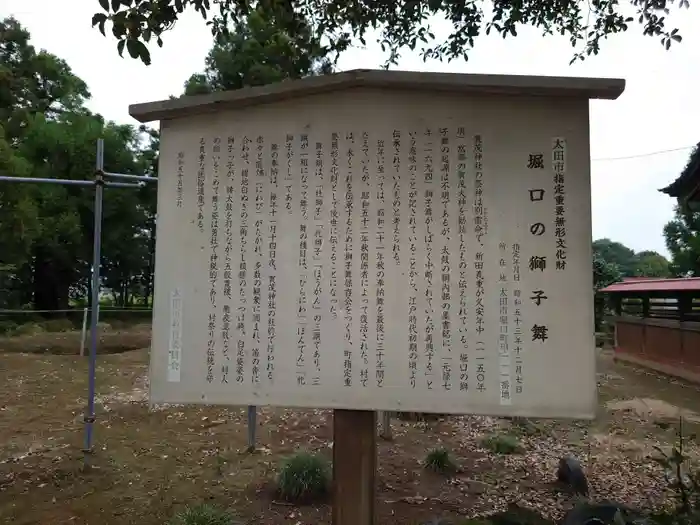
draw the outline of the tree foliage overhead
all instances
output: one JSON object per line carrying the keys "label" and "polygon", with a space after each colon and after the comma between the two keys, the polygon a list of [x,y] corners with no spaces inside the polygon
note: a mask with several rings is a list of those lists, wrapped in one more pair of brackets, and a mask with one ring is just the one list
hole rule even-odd
{"label": "tree foliage overhead", "polygon": [[[387,64],[396,63],[402,49],[420,49],[424,58],[451,59],[467,57],[479,36],[494,32],[506,37],[516,36],[520,27],[531,26],[539,29],[545,34],[559,34],[567,37],[576,51],[572,61],[600,52],[601,42],[611,35],[629,30],[631,26],[637,25],[643,34],[658,38],[666,48],[682,39],[677,29],[668,27],[666,17],[674,7],[689,7],[689,0],[594,0],[586,2],[579,0],[476,0],[455,2],[447,0],[392,0],[379,2],[367,0],[348,2],[344,0],[261,0],[257,3],[244,0],[97,0],[96,5],[102,9],[93,16],[92,23],[105,35],[109,21],[121,55],[126,48],[132,57],[150,63],[149,43],[154,41],[162,47],[164,33],[175,25],[185,11],[197,11],[206,19],[214,36],[219,38],[244,20],[257,5],[264,4],[267,10],[274,10],[289,35],[313,33],[324,38],[329,48],[343,52],[354,38],[363,43],[370,30],[379,29],[378,41],[388,54]],[[444,41],[437,40],[429,25],[433,17],[443,18],[452,24],[452,31]]]}
{"label": "tree foliage overhead", "polygon": [[297,79],[312,75],[331,73],[333,68],[332,54],[329,49],[321,45],[320,38],[308,31],[291,36],[278,21],[273,12],[266,11],[260,5],[243,20],[239,21],[233,30],[221,36],[210,51],[205,61],[204,73],[193,74],[185,84],[185,95],[191,95],[252,86],[263,85],[288,79]]}

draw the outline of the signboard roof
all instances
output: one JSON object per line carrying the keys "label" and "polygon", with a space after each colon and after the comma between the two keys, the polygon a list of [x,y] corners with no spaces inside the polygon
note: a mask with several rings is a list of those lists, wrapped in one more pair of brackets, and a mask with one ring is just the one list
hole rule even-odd
{"label": "signboard roof", "polygon": [[562,77],[511,75],[465,74],[358,69],[344,72],[234,90],[133,105],[129,107],[130,115],[141,122],[180,118],[199,114],[239,108],[359,87],[413,91],[428,91],[453,93],[548,96],[553,97],[571,97],[614,100],[624,92],[625,83],[624,79],[604,78]]}

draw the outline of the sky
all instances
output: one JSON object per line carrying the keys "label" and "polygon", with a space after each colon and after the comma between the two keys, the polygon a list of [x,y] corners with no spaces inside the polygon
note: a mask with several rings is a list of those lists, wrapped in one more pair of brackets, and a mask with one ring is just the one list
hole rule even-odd
{"label": "sky", "polygon": [[[636,251],[655,250],[668,255],[662,233],[663,227],[673,216],[674,200],[657,191],[676,178],[686,164],[692,146],[700,141],[700,128],[696,125],[700,111],[700,99],[697,95],[700,78],[700,31],[700,9],[691,7],[670,15],[671,26],[679,28],[684,40],[666,51],[657,39],[643,36],[641,26],[634,24],[627,33],[614,36],[604,43],[601,53],[581,63],[569,65],[574,52],[567,40],[558,36],[543,37],[537,30],[520,30],[517,37],[505,39],[495,35],[479,37],[468,61],[424,62],[418,53],[406,52],[395,69],[444,72],[603,77],[624,78],[628,85],[618,101],[591,101],[592,210],[594,238],[607,237],[623,243]],[[128,114],[129,104],[165,99],[172,95],[180,95],[185,81],[190,75],[203,69],[205,56],[211,46],[211,35],[200,15],[194,13],[184,16],[165,37],[163,49],[152,47],[152,65],[146,66],[135,60],[118,57],[115,41],[108,32],[107,39],[91,26],[91,16],[100,10],[98,0],[72,0],[65,2],[46,0],[0,0],[0,16],[14,15],[31,34],[33,44],[66,60],[76,74],[87,82],[92,94],[90,108],[119,123],[136,123]],[[340,56],[339,70],[381,67],[386,56],[369,38],[366,47],[353,49]],[[435,32],[438,38],[447,34],[445,25],[438,24]]]}

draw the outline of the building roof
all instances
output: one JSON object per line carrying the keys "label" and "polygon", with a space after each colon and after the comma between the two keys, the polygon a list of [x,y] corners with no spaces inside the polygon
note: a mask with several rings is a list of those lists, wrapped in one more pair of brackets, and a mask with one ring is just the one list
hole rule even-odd
{"label": "building roof", "polygon": [[208,113],[358,87],[403,90],[462,93],[476,93],[510,95],[524,95],[610,99],[617,99],[625,89],[624,79],[506,75],[489,75],[419,72],[357,69],[350,71],[286,81],[265,85],[203,95],[185,96],[174,99],[130,105],[129,114],[141,122],[170,119]]}
{"label": "building roof", "polygon": [[686,166],[677,179],[668,186],[660,190],[662,192],[672,197],[678,198],[682,201],[695,201],[700,200],[700,143],[698,143],[692,153]]}
{"label": "building roof", "polygon": [[656,292],[700,291],[700,278],[694,278],[656,279],[632,280],[614,283],[600,290],[600,292],[613,293],[633,293]]}

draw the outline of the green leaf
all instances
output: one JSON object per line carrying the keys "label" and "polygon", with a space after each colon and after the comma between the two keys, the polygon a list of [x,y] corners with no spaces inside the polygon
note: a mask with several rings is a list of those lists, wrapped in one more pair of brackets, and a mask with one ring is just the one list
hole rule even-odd
{"label": "green leaf", "polygon": [[151,64],[151,58],[150,53],[146,46],[142,44],[141,52],[140,56],[143,63],[147,66]]}
{"label": "green leaf", "polygon": [[139,45],[143,45],[138,40],[128,39],[126,45],[129,53],[131,57],[135,59],[140,57],[141,51]]}
{"label": "green leaf", "polygon": [[123,53],[126,42],[125,40],[120,40],[117,45],[117,49],[120,57],[123,57]]}
{"label": "green leaf", "polygon": [[112,10],[113,12],[117,12],[119,9],[121,2],[120,0],[111,0],[111,4]]}
{"label": "green leaf", "polygon": [[107,19],[107,15],[103,13],[97,13],[93,15],[91,23],[92,27],[93,27],[101,22],[104,23]]}
{"label": "green leaf", "polygon": [[105,29],[105,24],[108,16],[103,13],[96,13],[92,19],[92,28],[97,24],[99,30],[103,36],[106,36]]}
{"label": "green leaf", "polygon": [[117,13],[112,19],[112,33],[119,41],[123,38],[126,33],[126,27],[123,19],[119,15],[123,13]]}
{"label": "green leaf", "polygon": [[105,11],[109,12],[109,0],[99,0],[100,5],[103,9]]}

